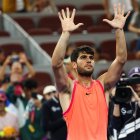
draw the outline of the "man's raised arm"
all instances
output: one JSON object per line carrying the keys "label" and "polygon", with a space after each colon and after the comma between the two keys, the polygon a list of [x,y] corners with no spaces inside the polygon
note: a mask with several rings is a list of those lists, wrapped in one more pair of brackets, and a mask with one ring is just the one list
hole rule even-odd
{"label": "man's raised arm", "polygon": [[127,60],[127,50],[125,37],[123,29],[126,20],[129,15],[130,12],[129,11],[125,17],[124,14],[124,9],[125,7],[119,4],[118,5],[114,5],[114,19],[111,21],[106,19],[102,20],[104,21],[111,25],[116,31],[115,30],[116,38],[116,57],[112,64],[111,65],[106,73],[99,78],[105,87],[105,89],[108,89],[115,85],[116,83],[119,79],[121,75],[123,68],[124,65]]}
{"label": "man's raised arm", "polygon": [[68,77],[66,71],[64,67],[63,62],[65,55],[67,45],[69,40],[70,35],[70,31],[71,32],[77,29],[78,27],[79,29],[79,26],[83,25],[83,23],[75,24],[74,23],[74,19],[76,10],[74,9],[70,15],[69,7],[68,9],[67,7],[65,12],[62,8],[61,13],[60,12],[58,13],[60,21],[61,21],[62,31],[62,33],[60,37],[53,53],[52,60],[52,66],[54,73],[57,86],[57,87],[60,93],[62,91],[69,86]]}

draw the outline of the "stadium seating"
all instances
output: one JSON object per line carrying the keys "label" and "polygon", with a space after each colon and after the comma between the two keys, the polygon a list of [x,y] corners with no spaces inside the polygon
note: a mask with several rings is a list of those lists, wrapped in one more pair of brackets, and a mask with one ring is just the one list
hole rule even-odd
{"label": "stadium seating", "polygon": [[104,10],[104,8],[102,4],[90,3],[86,4],[85,4],[80,7],[80,10],[85,10],[83,11],[88,10],[86,11],[93,10]]}
{"label": "stadium seating", "polygon": [[51,56],[52,56],[54,49],[56,45],[56,42],[50,42],[48,43],[41,43],[40,46],[43,50]]}
{"label": "stadium seating", "polygon": [[49,85],[53,85],[54,84],[52,79],[51,78],[50,74],[46,72],[37,71],[33,78],[36,82],[37,80],[38,86],[38,91],[41,95],[42,93],[42,92],[45,86]]}
{"label": "stadium seating", "polygon": [[8,44],[1,44],[0,47],[5,53],[5,56],[11,55],[13,53],[25,52],[24,51],[22,44],[16,43],[10,43]]}
{"label": "stadium seating", "polygon": [[10,37],[10,33],[6,31],[2,30],[0,30],[0,37]]}
{"label": "stadium seating", "polygon": [[28,31],[30,29],[35,28],[35,24],[32,18],[30,17],[23,17],[22,16],[13,18],[24,30]]}

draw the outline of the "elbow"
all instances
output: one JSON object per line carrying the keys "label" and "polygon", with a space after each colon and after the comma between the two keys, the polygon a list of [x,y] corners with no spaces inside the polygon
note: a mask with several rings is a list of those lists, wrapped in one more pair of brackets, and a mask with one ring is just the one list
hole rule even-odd
{"label": "elbow", "polygon": [[63,61],[58,61],[52,60],[51,63],[53,69],[55,69],[61,67],[63,65]]}
{"label": "elbow", "polygon": [[127,61],[127,54],[122,57],[117,57],[117,60],[120,64],[124,65]]}

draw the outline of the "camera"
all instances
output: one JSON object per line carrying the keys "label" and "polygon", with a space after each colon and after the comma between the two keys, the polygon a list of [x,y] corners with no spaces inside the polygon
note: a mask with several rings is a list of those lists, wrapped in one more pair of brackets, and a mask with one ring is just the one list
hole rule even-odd
{"label": "camera", "polygon": [[17,55],[12,55],[11,57],[11,61],[12,63],[15,62],[19,61],[19,56]]}
{"label": "camera", "polygon": [[131,89],[128,87],[126,86],[129,86],[130,84],[130,86],[134,84],[139,84],[140,82],[140,77],[125,78],[122,77],[118,82],[116,88],[116,90],[114,98],[117,103],[125,103],[130,102],[133,94]]}

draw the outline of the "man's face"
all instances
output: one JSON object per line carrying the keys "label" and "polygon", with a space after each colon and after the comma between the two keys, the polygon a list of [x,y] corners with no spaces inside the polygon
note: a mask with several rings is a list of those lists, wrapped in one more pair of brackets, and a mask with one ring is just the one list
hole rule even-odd
{"label": "man's face", "polygon": [[133,88],[134,90],[138,95],[140,98],[140,84],[136,84],[132,86],[134,87]]}
{"label": "man's face", "polygon": [[84,76],[91,76],[93,72],[94,69],[93,65],[94,67],[94,56],[90,54],[82,53],[80,53],[78,59],[77,60],[77,64],[76,68],[79,75]]}

